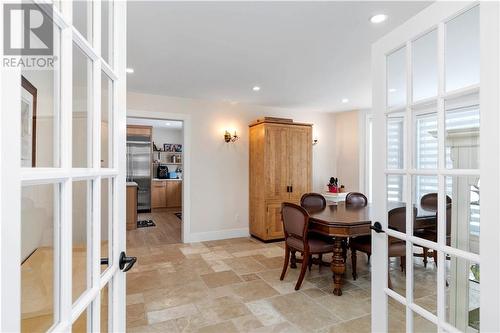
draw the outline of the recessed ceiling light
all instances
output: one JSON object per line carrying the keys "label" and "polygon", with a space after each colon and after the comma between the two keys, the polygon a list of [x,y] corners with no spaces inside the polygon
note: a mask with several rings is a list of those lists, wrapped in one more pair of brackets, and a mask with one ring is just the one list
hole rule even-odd
{"label": "recessed ceiling light", "polygon": [[387,15],[383,14],[379,14],[372,16],[370,19],[371,22],[376,24],[384,22],[387,18]]}
{"label": "recessed ceiling light", "polygon": [[251,89],[254,91],[260,91],[261,88],[259,86],[255,86]]}
{"label": "recessed ceiling light", "polygon": [[171,126],[171,124],[172,123],[168,122],[167,121],[166,126]]}
{"label": "recessed ceiling light", "polygon": [[397,89],[393,88],[392,88],[388,89],[389,94],[390,93],[393,93],[397,91]]}
{"label": "recessed ceiling light", "polygon": [[126,73],[131,73],[129,74],[134,73],[134,69],[132,68],[126,68]]}
{"label": "recessed ceiling light", "polygon": [[340,101],[343,103],[348,103],[349,101],[349,99],[345,98],[344,98]]}

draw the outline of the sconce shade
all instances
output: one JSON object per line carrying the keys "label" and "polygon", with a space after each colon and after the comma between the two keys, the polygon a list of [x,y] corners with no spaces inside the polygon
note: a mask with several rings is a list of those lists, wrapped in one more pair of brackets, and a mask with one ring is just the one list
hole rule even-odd
{"label": "sconce shade", "polygon": [[232,134],[227,130],[226,129],[224,136],[224,141],[227,143],[229,143],[237,141],[240,138],[237,135],[236,131],[235,130],[234,135],[230,135]]}

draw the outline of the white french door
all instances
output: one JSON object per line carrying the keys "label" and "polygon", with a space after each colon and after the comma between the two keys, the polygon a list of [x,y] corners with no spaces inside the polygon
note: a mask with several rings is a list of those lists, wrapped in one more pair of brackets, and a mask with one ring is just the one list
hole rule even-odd
{"label": "white french door", "polygon": [[455,332],[500,332],[500,290],[498,280],[500,269],[500,201],[499,184],[500,167],[499,76],[499,27],[500,7],[497,2],[436,2],[375,43],[372,48],[373,96],[373,189],[374,221],[380,221],[382,232],[372,232],[373,259],[372,266],[372,332],[421,332],[438,331]]}
{"label": "white french door", "polygon": [[[4,37],[9,35],[13,45],[27,47],[27,38],[39,45],[32,33],[26,34],[26,27],[38,28],[42,21],[51,25],[51,34],[40,37],[47,46],[47,38],[53,41],[53,66],[36,68],[25,66],[5,66],[1,67],[0,86],[1,111],[0,116],[0,332],[42,332],[46,331],[69,332],[125,332],[125,275],[120,264],[120,257],[125,248],[125,199],[126,3],[122,1],[24,1],[15,14],[3,1],[0,10],[0,18],[10,17],[10,27],[0,24],[1,55],[5,58]],[[20,12],[30,13],[19,17]]]}

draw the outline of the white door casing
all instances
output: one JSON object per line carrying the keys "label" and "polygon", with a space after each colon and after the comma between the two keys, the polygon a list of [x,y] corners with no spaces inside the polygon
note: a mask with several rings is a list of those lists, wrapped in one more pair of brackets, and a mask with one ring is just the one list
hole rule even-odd
{"label": "white door casing", "polygon": [[[73,1],[62,1],[54,6],[53,19],[54,29],[60,31],[59,59],[60,69],[57,99],[53,103],[58,105],[57,135],[54,143],[59,161],[56,167],[21,168],[20,120],[21,68],[1,68],[0,85],[0,99],[1,103],[0,122],[0,263],[0,332],[21,332],[21,191],[23,187],[45,184],[57,184],[55,206],[57,207],[54,238],[53,314],[54,320],[51,331],[71,331],[72,324],[87,310],[87,331],[100,331],[100,307],[101,291],[108,285],[109,297],[107,302],[109,307],[107,331],[125,332],[125,274],[121,272],[118,265],[120,253],[125,250],[125,163],[126,109],[126,1],[112,2],[110,14],[110,40],[112,52],[107,63],[101,54],[101,8],[104,2],[97,1],[89,3],[91,34],[90,43],[73,24]],[[88,181],[92,199],[87,212],[92,222],[89,226],[86,267],[89,278],[89,286],[76,301],[72,301],[72,237],[72,206],[73,182],[83,180]],[[90,164],[84,168],[74,168],[72,164],[73,153],[73,50],[75,44],[81,52],[92,64],[88,73],[89,77],[88,92],[91,97],[87,100],[91,125],[88,137]],[[109,179],[111,203],[109,235],[110,265],[101,275],[100,257],[108,257],[108,253],[101,253],[101,179]],[[109,165],[101,168],[101,75],[105,75],[111,81],[109,96],[112,118],[109,122]],[[21,36],[21,26],[14,26],[11,34]],[[3,24],[0,33],[3,56]],[[3,2],[0,11],[3,18]]]}
{"label": "white door casing", "polygon": [[[406,331],[414,331],[413,315],[417,314],[435,325],[439,331],[474,331],[469,327],[464,327],[457,321],[450,325],[453,316],[447,319],[447,296],[445,287],[448,283],[446,266],[449,262],[454,268],[453,259],[447,260],[447,255],[481,264],[480,297],[480,326],[482,331],[493,332],[500,331],[500,300],[500,289],[498,285],[500,248],[499,207],[500,201],[499,184],[500,165],[499,158],[500,137],[499,100],[499,79],[500,75],[499,58],[499,27],[500,7],[497,2],[438,2],[430,6],[378,41],[372,46],[373,102],[373,174],[374,212],[371,220],[380,222],[385,233],[372,233],[372,332],[387,332],[391,312],[388,308],[388,297],[392,297],[406,308]],[[412,102],[412,55],[412,48],[416,40],[434,29],[437,33],[437,95],[424,101],[436,105],[438,149],[439,155],[437,168],[423,170],[414,166],[414,112],[421,103]],[[480,83],[452,91],[445,90],[445,59],[446,23],[479,4],[480,19]],[[480,248],[478,253],[447,245],[445,228],[439,227],[446,225],[445,200],[448,178],[460,176],[464,179],[481,177],[481,215]],[[445,148],[450,139],[445,137],[445,103],[455,98],[479,92],[480,111],[480,153],[479,168],[446,168]],[[387,168],[386,115],[398,110],[388,106],[387,56],[405,46],[406,103],[399,108],[400,113],[405,117],[402,143],[403,151],[403,166],[397,170]],[[419,175],[434,176],[438,179],[438,227],[437,242],[426,241],[413,235],[412,209],[408,203],[412,203],[414,177]],[[413,298],[414,281],[413,276],[413,247],[407,244],[423,245],[438,251],[437,280],[437,309],[435,314],[414,303]],[[386,196],[387,190],[386,175],[400,175],[403,179],[402,197],[407,204],[406,223],[406,233],[401,233],[388,229]],[[388,271],[387,242],[389,235],[406,241],[406,290],[404,296],[388,288]],[[460,293],[450,291],[452,303],[449,307],[460,308]],[[458,207],[465,207],[459,202]]]}

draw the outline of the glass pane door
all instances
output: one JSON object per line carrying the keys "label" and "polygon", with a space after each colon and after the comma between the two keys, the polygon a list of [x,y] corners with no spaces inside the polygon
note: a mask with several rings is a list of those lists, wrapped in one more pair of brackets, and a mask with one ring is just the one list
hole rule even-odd
{"label": "glass pane door", "polygon": [[[0,257],[2,264],[0,272],[0,332],[89,331],[125,331],[125,301],[124,278],[118,264],[120,253],[125,247],[124,197],[118,189],[124,185],[124,155],[117,125],[125,120],[125,84],[119,78],[126,73],[123,52],[126,48],[124,34],[126,3],[115,3],[110,0],[102,3],[97,1],[63,1],[54,6],[50,3],[26,2],[1,6],[0,16],[11,18],[11,44],[24,51],[31,46],[20,43],[24,25],[17,18],[19,12],[27,11],[41,19],[47,32],[41,39],[50,52],[43,54],[28,53],[37,60],[38,67],[3,68],[0,77],[0,92],[1,110],[12,110],[0,114],[0,170],[2,175],[0,198]],[[22,59],[27,53],[21,52],[14,57]]]}
{"label": "glass pane door", "polygon": [[[374,234],[374,273],[373,289],[383,289],[383,293],[373,291],[373,316],[382,314],[383,320],[373,319],[373,330],[402,329],[408,331],[453,331],[472,332],[481,330],[481,282],[481,194],[480,143],[481,115],[479,74],[480,70],[480,4],[437,4],[429,7],[406,24],[405,28],[397,29],[373,46],[379,67],[386,71],[375,69],[375,87],[384,81],[383,88],[374,91],[375,124],[374,136],[385,132],[385,142],[374,143],[374,154],[387,157],[374,162],[374,171],[386,176],[374,186],[376,219],[381,221],[386,235]],[[439,18],[432,23],[427,17]]]}

